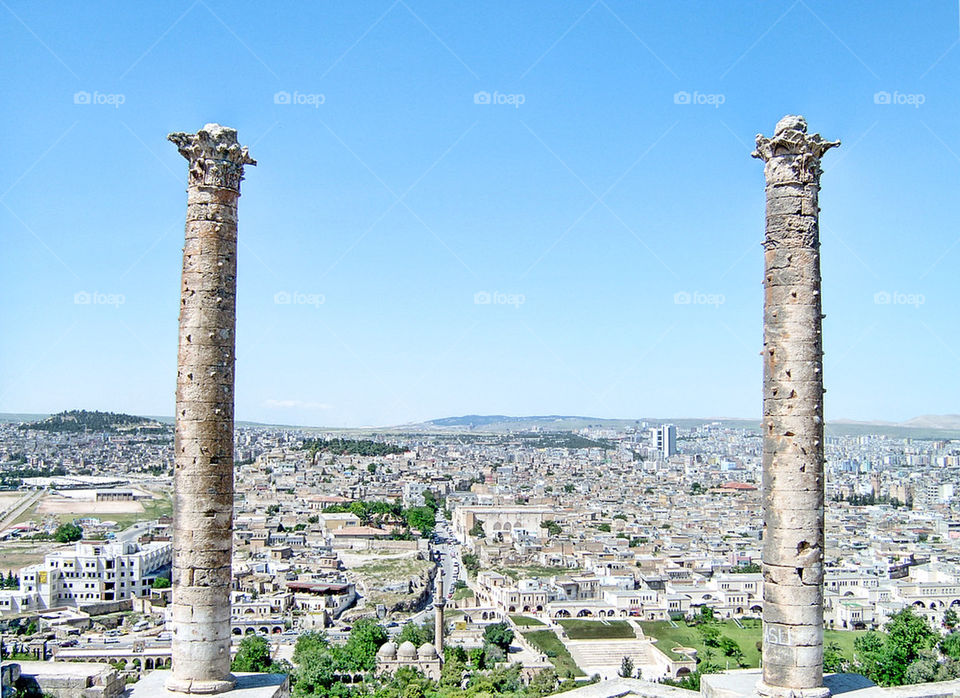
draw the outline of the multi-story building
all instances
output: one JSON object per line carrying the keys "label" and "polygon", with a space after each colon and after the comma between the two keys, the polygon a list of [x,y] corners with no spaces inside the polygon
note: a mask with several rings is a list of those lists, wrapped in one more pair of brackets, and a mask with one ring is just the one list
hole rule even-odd
{"label": "multi-story building", "polygon": [[47,554],[43,562],[23,568],[20,573],[20,589],[0,591],[0,613],[12,613],[68,606],[75,607],[122,600],[148,594],[154,578],[169,572],[172,559],[172,542],[157,542],[141,545],[131,542],[77,542],[73,551],[58,551]]}

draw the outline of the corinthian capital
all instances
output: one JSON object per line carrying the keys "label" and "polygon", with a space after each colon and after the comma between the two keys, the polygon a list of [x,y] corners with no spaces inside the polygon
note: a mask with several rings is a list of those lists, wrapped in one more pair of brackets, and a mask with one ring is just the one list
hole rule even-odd
{"label": "corinthian capital", "polygon": [[822,156],[829,148],[840,146],[840,141],[827,141],[818,134],[807,134],[807,121],[801,116],[786,116],[777,123],[773,138],[768,138],[759,133],[756,137],[756,150],[751,155],[764,161],[768,184],[817,183],[821,174],[820,161]]}
{"label": "corinthian capital", "polygon": [[179,151],[189,161],[189,185],[224,188],[239,192],[240,182],[243,178],[243,165],[256,165],[256,161],[250,157],[247,148],[239,145],[236,130],[216,124],[207,124],[195,134],[179,132],[169,134],[167,138],[177,146]]}

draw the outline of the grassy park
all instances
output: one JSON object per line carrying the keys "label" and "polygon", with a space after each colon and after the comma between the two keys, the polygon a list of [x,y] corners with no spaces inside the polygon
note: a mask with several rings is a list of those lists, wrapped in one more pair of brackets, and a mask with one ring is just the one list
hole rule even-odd
{"label": "grassy park", "polygon": [[627,621],[605,621],[572,619],[558,621],[570,639],[575,640],[620,639],[633,639],[635,634],[633,629]]}
{"label": "grassy park", "polygon": [[574,676],[584,676],[582,670],[578,667],[567,649],[552,630],[546,629],[524,633],[524,638],[547,655],[561,677]]}

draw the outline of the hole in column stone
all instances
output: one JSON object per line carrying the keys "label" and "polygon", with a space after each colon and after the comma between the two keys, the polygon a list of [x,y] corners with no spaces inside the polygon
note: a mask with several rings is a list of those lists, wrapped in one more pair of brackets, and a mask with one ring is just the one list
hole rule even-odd
{"label": "hole in column stone", "polygon": [[791,378],[791,370],[787,370],[786,369],[785,374],[787,378]]}
{"label": "hole in column stone", "polygon": [[784,436],[789,437],[793,437],[795,434],[791,431],[786,431],[785,433],[784,431]]}
{"label": "hole in column stone", "polygon": [[796,568],[796,572],[799,578],[802,580],[802,578],[803,568],[798,568],[800,567]]}
{"label": "hole in column stone", "polygon": [[806,541],[801,541],[797,546],[797,553],[798,555],[803,553],[810,549],[810,544]]}

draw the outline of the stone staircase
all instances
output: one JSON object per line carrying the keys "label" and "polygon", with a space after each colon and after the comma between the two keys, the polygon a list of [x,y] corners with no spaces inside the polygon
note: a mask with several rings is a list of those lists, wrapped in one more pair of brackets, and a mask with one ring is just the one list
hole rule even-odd
{"label": "stone staircase", "polygon": [[623,657],[630,657],[634,664],[635,669],[640,668],[645,679],[654,679],[662,670],[662,666],[654,657],[650,639],[584,640],[575,640],[565,639],[564,642],[576,663],[588,676],[599,674],[602,679],[615,678],[620,670]]}

